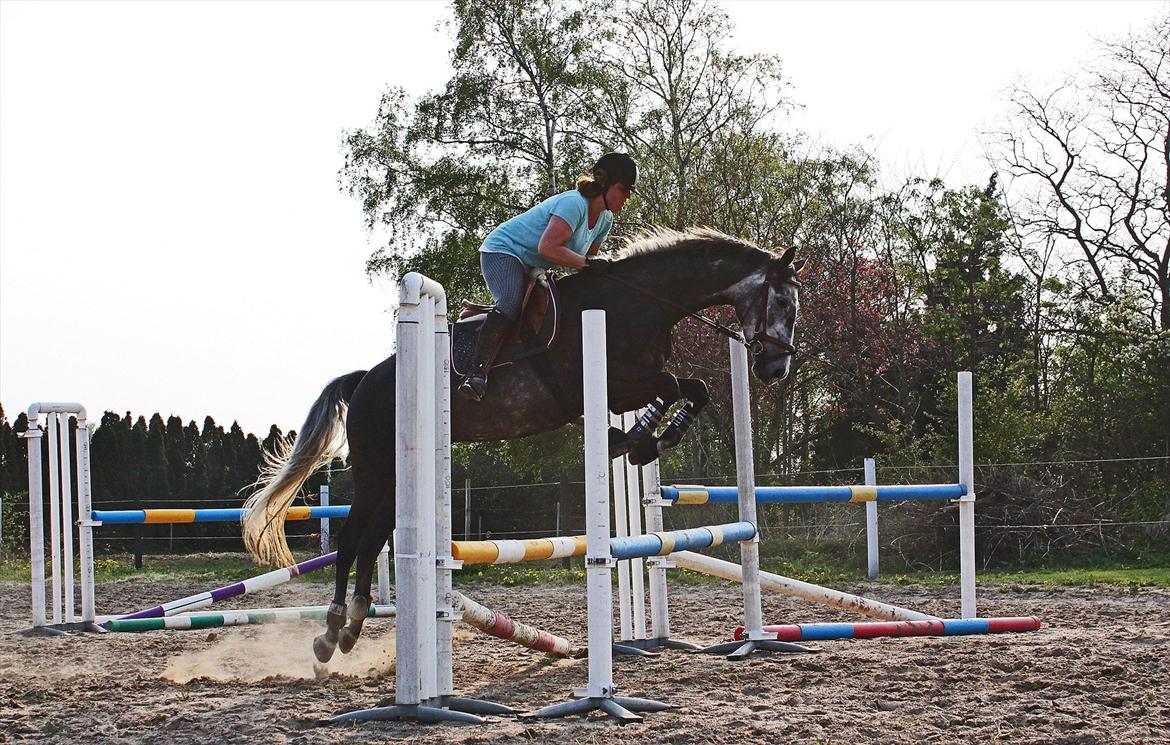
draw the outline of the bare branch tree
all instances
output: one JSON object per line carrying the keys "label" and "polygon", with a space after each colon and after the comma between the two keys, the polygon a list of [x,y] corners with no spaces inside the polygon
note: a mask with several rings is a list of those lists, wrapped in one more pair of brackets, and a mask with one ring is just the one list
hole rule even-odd
{"label": "bare branch tree", "polygon": [[1023,227],[1042,241],[1053,238],[1076,248],[1079,259],[1088,267],[1102,303],[1115,303],[1124,283],[1134,283],[1149,302],[1148,312],[1153,329],[1170,329],[1170,214],[1167,195],[1170,190],[1170,18],[1170,14],[1157,20],[1145,33],[1102,45],[1105,54],[1060,87],[1041,93],[1020,85],[1010,91],[1011,121],[1002,131],[992,133],[1000,146],[999,159],[1007,173],[1025,188],[1025,195],[1017,208]]}

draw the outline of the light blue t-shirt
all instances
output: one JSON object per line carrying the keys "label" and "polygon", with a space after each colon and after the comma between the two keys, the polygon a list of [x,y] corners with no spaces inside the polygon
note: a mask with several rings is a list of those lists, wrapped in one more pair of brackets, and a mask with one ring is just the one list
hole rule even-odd
{"label": "light blue t-shirt", "polygon": [[526,266],[548,268],[557,266],[538,254],[540,239],[548,225],[551,217],[556,216],[564,220],[573,231],[565,246],[583,257],[593,244],[604,242],[610,231],[613,220],[612,212],[606,210],[601,213],[592,229],[588,225],[588,202],[580,192],[574,189],[553,196],[521,214],[502,223],[491,232],[483,242],[480,251],[490,253],[507,253],[517,256]]}

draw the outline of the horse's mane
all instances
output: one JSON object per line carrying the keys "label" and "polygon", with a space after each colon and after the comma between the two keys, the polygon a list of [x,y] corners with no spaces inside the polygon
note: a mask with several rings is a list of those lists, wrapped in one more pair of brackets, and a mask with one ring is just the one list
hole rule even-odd
{"label": "horse's mane", "polygon": [[681,231],[664,227],[654,226],[639,231],[626,239],[621,248],[614,252],[613,257],[618,260],[649,254],[656,254],[695,248],[709,248],[758,250],[772,253],[750,241],[732,236],[710,227],[694,227]]}

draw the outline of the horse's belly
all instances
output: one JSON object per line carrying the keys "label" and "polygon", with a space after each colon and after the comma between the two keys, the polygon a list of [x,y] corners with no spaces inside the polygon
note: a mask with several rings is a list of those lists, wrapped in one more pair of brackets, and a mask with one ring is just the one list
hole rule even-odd
{"label": "horse's belly", "polygon": [[[465,442],[514,439],[554,430],[580,416],[580,402],[575,405],[570,401],[559,401],[533,370],[522,367],[509,367],[493,371],[489,378],[489,392],[482,402],[467,401],[456,394],[452,395],[452,436],[454,441]],[[460,381],[452,380],[452,391],[456,389]],[[566,398],[574,394],[567,391],[561,394]]]}

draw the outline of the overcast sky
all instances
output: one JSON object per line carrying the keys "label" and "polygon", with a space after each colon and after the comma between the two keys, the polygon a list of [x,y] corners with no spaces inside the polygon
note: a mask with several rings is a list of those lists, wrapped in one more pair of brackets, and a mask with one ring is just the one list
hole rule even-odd
{"label": "overcast sky", "polygon": [[[209,414],[226,427],[234,420],[263,437],[271,423],[295,429],[324,384],[337,374],[374,365],[392,349],[392,286],[365,278],[363,264],[373,247],[357,203],[338,191],[342,131],[370,123],[386,84],[419,93],[442,86],[449,74],[445,4],[404,2],[108,3],[0,2],[0,399],[10,420],[33,401],[80,400],[98,418],[102,411],[176,414],[189,421]],[[1093,52],[1092,37],[1138,29],[1167,5],[1155,2],[724,3],[736,24],[735,49],[780,54],[801,109],[790,122],[827,146],[870,146],[890,175],[942,175],[951,187],[987,181],[976,133],[1003,111],[1001,91],[1015,79],[1053,80]]]}

